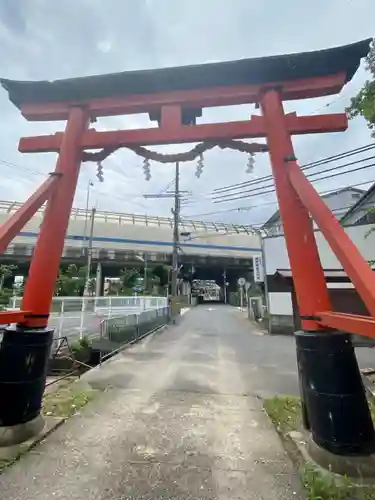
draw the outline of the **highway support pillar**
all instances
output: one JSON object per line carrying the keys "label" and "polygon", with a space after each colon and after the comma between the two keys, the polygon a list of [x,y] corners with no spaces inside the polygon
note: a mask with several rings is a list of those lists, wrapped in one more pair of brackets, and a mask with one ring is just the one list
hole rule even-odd
{"label": "highway support pillar", "polygon": [[102,264],[98,261],[96,270],[95,293],[95,297],[99,297],[104,295],[104,277],[103,268]]}

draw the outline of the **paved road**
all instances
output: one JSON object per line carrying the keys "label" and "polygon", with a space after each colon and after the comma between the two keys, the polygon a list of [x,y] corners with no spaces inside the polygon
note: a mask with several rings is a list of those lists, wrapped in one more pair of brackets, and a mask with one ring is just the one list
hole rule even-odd
{"label": "paved road", "polygon": [[[242,360],[242,351],[239,347],[240,362],[249,362],[256,365],[262,380],[266,382],[270,379],[274,381],[276,393],[285,386],[287,392],[294,392],[298,389],[295,382],[296,366],[295,343],[292,336],[259,336],[253,331],[247,340],[241,338],[241,343],[244,343],[243,355],[246,359]],[[77,339],[80,333],[81,312],[66,312],[62,325],[62,336],[67,336],[70,340]],[[215,319],[224,312],[236,316],[248,330],[250,325],[243,314],[235,308],[220,305],[212,306],[200,306],[197,310],[204,311],[208,319],[215,312]],[[93,339],[99,335],[101,321],[107,316],[97,315],[92,312],[88,312],[84,314],[83,335]],[[357,347],[356,351],[358,362],[361,368],[375,368],[375,348]],[[60,318],[51,317],[49,325],[55,328],[55,338],[59,332]],[[275,372],[280,375],[275,379]],[[134,313],[133,309],[127,313]],[[236,342],[236,335],[232,340]],[[124,310],[121,314],[127,314]]]}
{"label": "paved road", "polygon": [[[281,500],[302,499],[301,486],[276,433],[262,410],[262,402],[255,396],[260,392],[273,392],[276,387],[273,380],[264,376],[274,363],[263,361],[262,338],[257,336],[232,308],[224,306],[211,311],[202,306],[188,312],[180,320],[179,324],[147,338],[102,366],[87,373],[83,378],[95,387],[111,388],[91,404],[48,437],[31,453],[24,456],[1,476],[1,494],[8,500],[67,500],[93,500],[156,499],[191,500],[196,499]],[[293,376],[288,373],[282,373],[286,382]]]}

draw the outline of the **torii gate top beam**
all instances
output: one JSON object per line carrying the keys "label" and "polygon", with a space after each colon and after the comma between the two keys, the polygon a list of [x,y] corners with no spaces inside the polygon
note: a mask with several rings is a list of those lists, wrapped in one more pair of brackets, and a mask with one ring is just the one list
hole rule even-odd
{"label": "torii gate top beam", "polygon": [[280,87],[284,100],[316,97],[338,93],[346,82],[350,80],[358,68],[361,58],[367,55],[371,38],[350,45],[312,52],[179,67],[137,71],[52,81],[26,82],[0,79],[2,86],[8,91],[10,99],[28,120],[50,120],[67,119],[70,107],[79,104],[88,107],[91,117],[147,112],[155,116],[164,105],[180,105],[195,116],[199,116],[202,107],[258,102],[260,90],[269,87]]}

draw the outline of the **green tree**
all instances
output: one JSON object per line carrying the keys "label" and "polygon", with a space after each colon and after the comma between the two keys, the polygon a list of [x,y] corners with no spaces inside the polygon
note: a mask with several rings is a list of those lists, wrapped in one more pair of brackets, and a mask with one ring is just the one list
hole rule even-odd
{"label": "green tree", "polygon": [[140,270],[136,268],[127,269],[126,268],[120,271],[121,285],[120,289],[121,293],[129,293],[129,292],[135,285],[137,281],[137,279],[141,277]]}
{"label": "green tree", "polygon": [[[375,41],[373,41],[371,45],[370,50],[366,58],[366,69],[371,73],[371,79],[366,81],[361,89],[356,96],[351,99],[350,105],[346,110],[349,119],[361,116],[366,120],[368,127],[371,131],[372,137],[375,137]],[[375,231],[375,227],[366,232],[365,238]],[[371,208],[369,212],[375,212],[375,208]]]}
{"label": "green tree", "polygon": [[156,266],[153,270],[153,274],[154,276],[159,278],[159,282],[161,287],[164,287],[168,285],[170,281],[171,275],[172,266],[166,265],[158,265],[160,266]]}
{"label": "green tree", "polygon": [[[56,281],[55,295],[60,296],[82,296],[85,288],[87,269],[86,265],[80,267],[74,264],[70,264],[66,269],[60,269],[58,277]],[[95,279],[91,279],[89,283],[89,291],[92,290]]]}
{"label": "green tree", "polygon": [[15,270],[17,269],[17,265],[7,264],[1,264],[0,267],[0,290],[2,290],[3,289],[5,280],[13,275]]}
{"label": "green tree", "polygon": [[371,74],[371,79],[366,81],[364,85],[357,95],[351,99],[350,105],[346,110],[347,114],[350,119],[360,116],[364,117],[370,130],[372,131],[372,137],[375,137],[375,42],[372,42],[370,50],[366,58],[366,68]]}

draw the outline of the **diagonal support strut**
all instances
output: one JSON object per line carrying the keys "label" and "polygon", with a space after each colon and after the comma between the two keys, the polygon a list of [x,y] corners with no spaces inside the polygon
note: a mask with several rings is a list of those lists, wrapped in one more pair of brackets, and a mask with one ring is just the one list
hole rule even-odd
{"label": "diagonal support strut", "polygon": [[4,252],[10,243],[48,198],[54,190],[59,180],[60,176],[52,173],[50,176],[35,192],[0,228],[0,254]]}

